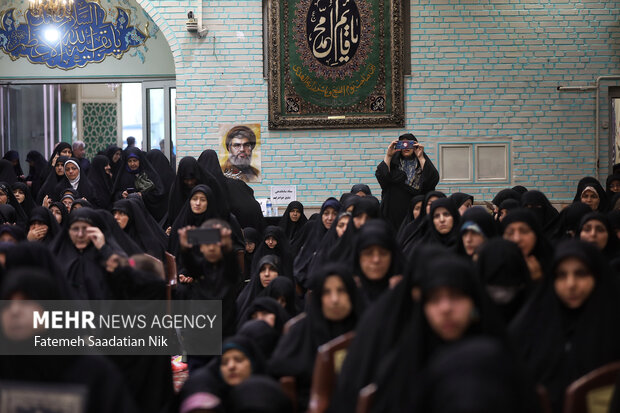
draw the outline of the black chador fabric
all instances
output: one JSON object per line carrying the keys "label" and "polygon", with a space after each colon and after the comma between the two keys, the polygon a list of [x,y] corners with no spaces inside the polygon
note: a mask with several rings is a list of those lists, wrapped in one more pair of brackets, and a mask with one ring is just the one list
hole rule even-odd
{"label": "black chador fabric", "polygon": [[271,378],[266,376],[252,376],[231,390],[230,395],[230,413],[237,413],[253,412],[258,413],[289,413],[293,410],[290,398],[283,392],[282,388],[278,382]]}
{"label": "black chador fabric", "polygon": [[28,217],[27,215],[15,197],[13,193],[9,184],[5,182],[0,182],[0,191],[4,193],[7,197],[7,205],[13,206],[15,213],[15,220],[9,222],[17,224],[24,231],[28,224]]}
{"label": "black chador fabric", "polygon": [[[473,266],[467,259],[452,254],[448,254],[428,264],[425,272],[418,275],[421,296],[420,305],[416,307],[412,322],[405,325],[401,343],[386,355],[379,368],[376,381],[377,389],[372,408],[372,412],[390,412],[399,411],[405,406],[411,406],[416,396],[410,391],[421,384],[422,376],[430,358],[441,350],[465,338],[486,335],[504,340],[504,326],[495,313],[495,309],[488,300],[476,278]],[[424,307],[432,292],[443,286],[458,291],[472,300],[475,310],[468,327],[461,337],[449,342],[442,340],[429,324],[424,311]]]}
{"label": "black chador fabric", "polygon": [[[611,276],[611,271],[606,260],[595,246],[576,240],[567,240],[557,246],[553,260],[553,274],[540,290],[535,293],[510,325],[510,332],[516,349],[520,354],[533,378],[547,388],[555,411],[560,412],[566,386],[575,380],[594,369],[613,361],[620,359],[620,303],[618,299],[620,292],[616,277]],[[554,285],[558,266],[568,258],[576,258],[587,268],[594,278],[594,288],[584,303],[578,308],[571,309],[564,305],[556,293]]]}
{"label": "black chador fabric", "polygon": [[[293,241],[300,230],[308,221],[304,213],[304,208],[302,203],[298,201],[292,201],[287,207],[283,214],[282,218],[280,220],[279,225],[284,231],[289,240],[293,243]],[[290,213],[293,209],[297,209],[300,213],[300,216],[297,222],[293,222],[290,217]]]}
{"label": "black chador fabric", "polygon": [[24,194],[24,200],[20,204],[25,214],[29,217],[33,209],[36,205],[31,193],[30,188],[23,182],[15,182],[11,187],[12,191],[21,190]]}
{"label": "black chador fabric", "polygon": [[[144,152],[139,149],[134,147],[130,147],[125,150],[123,161],[123,165],[119,168],[118,175],[115,179],[113,190],[113,200],[117,200],[121,198],[121,194],[129,188],[134,188],[136,192],[140,192],[148,210],[158,222],[165,215],[166,201],[166,196],[163,185],[158,173],[146,158]],[[135,158],[139,160],[139,168],[134,171],[130,170],[127,163],[129,158]]]}
{"label": "black chador fabric", "polygon": [[474,337],[457,344],[441,352],[430,362],[421,387],[411,387],[411,391],[421,396],[409,411],[436,413],[473,412],[480,413],[533,413],[539,411],[539,402],[532,383],[528,381],[515,356],[502,341],[485,337]]}
{"label": "black chador fabric", "polygon": [[244,256],[244,270],[243,274],[245,280],[248,280],[251,274],[251,270],[252,262],[254,255],[261,241],[261,237],[259,233],[255,228],[251,227],[243,228],[243,236],[246,244],[249,243],[254,243],[255,247],[252,253],[249,253],[246,249]]}
{"label": "black chador fabric", "polygon": [[[357,233],[357,228],[355,228],[351,212],[346,212],[343,207],[329,229],[322,238],[320,245],[310,263],[308,272],[311,273],[317,268],[319,268],[332,257],[334,261],[339,261],[339,253],[341,247],[345,253],[348,248],[353,249]],[[348,219],[348,223],[344,233],[339,238],[337,230],[337,225],[344,219]],[[343,257],[345,261],[349,260],[352,265],[352,253],[350,257]],[[346,238],[346,242],[340,243],[341,238]]]}
{"label": "black chador fabric", "polygon": [[577,189],[574,197],[573,202],[577,202],[581,200],[581,196],[584,190],[588,187],[592,187],[597,193],[599,197],[600,201],[597,211],[605,213],[607,211],[608,203],[607,195],[605,190],[597,179],[593,177],[588,176],[581,179],[578,183]]}
{"label": "black chador fabric", "polygon": [[350,193],[355,194],[359,193],[360,192],[364,193],[367,196],[372,196],[371,190],[370,189],[368,185],[364,184],[356,184],[352,186]]}
{"label": "black chador fabric", "polygon": [[238,324],[239,330],[244,323],[252,319],[254,315],[258,312],[273,314],[275,317],[274,327],[275,331],[281,334],[285,324],[290,318],[288,314],[281,304],[273,298],[264,296],[259,296],[254,299],[245,315],[240,320]]}
{"label": "black chador fabric", "polygon": [[577,233],[581,220],[584,216],[592,211],[589,206],[581,202],[574,202],[574,203],[566,207],[559,213],[558,217],[554,222],[554,228],[551,230],[550,241],[556,243],[565,239],[574,238]]}
{"label": "black chador fabric", "polygon": [[545,235],[549,238],[555,225],[554,220],[558,219],[559,213],[552,205],[546,196],[542,192],[535,190],[530,190],[522,195],[521,200],[521,206],[532,210],[539,220],[541,226]]}
{"label": "black chador fabric", "polygon": [[66,142],[61,142],[57,144],[49,158],[49,166],[51,170],[55,165],[55,163],[60,155],[61,152],[67,149],[69,150],[71,154],[66,158],[73,156],[72,153],[72,145]]}
{"label": "black chador fabric", "polygon": [[14,184],[17,180],[17,176],[16,176],[14,171],[13,166],[10,161],[3,159],[0,162],[0,182],[5,182],[10,185]]}
{"label": "black chador fabric", "polygon": [[195,181],[195,185],[204,185],[209,187],[214,195],[214,199],[218,200],[216,207],[218,216],[223,217],[227,217],[229,212],[228,205],[224,191],[220,185],[214,177],[203,169],[193,157],[183,157],[179,163],[176,177],[170,189],[169,206],[168,214],[170,223],[173,223],[182,210],[185,203],[189,198],[194,187],[187,186],[183,181],[191,179]]}
{"label": "black chador fabric", "polygon": [[620,257],[620,241],[617,237],[607,216],[601,213],[595,212],[590,212],[583,216],[581,221],[577,230],[576,238],[580,238],[580,234],[586,223],[593,220],[601,222],[605,227],[608,235],[608,239],[606,245],[602,250],[603,254],[610,262]]}
{"label": "black chador fabric", "polygon": [[13,169],[18,179],[22,179],[24,176],[23,170],[22,170],[20,162],[20,157],[18,152],[14,150],[10,150],[5,153],[3,159],[8,161],[12,163],[16,161],[17,162],[13,165]]}
{"label": "black chador fabric", "polygon": [[417,275],[425,271],[425,267],[436,258],[445,256],[448,252],[444,247],[437,245],[421,246],[412,258],[405,272],[403,280],[387,291],[374,303],[372,309],[365,312],[358,324],[355,338],[348,349],[332,399],[329,412],[354,412],[360,390],[368,384],[375,382],[382,358],[401,343],[401,337],[405,326],[412,322],[414,310],[418,304],[412,297],[412,290],[417,284]]}
{"label": "black chador fabric", "polygon": [[[157,149],[152,149],[146,152],[146,158],[151,164],[158,173],[162,182],[164,191],[167,199],[168,194],[169,195],[172,184],[175,178],[175,173],[168,159],[161,150]],[[166,198],[166,202],[168,201]]]}
{"label": "black chador fabric", "polygon": [[92,160],[88,175],[88,179],[92,187],[92,191],[95,195],[93,202],[96,207],[104,209],[109,209],[112,201],[112,177],[104,170],[110,163],[107,157],[102,155],[97,155]]}
{"label": "black chador fabric", "polygon": [[[178,396],[180,406],[171,411],[189,412],[195,409],[204,409],[204,411],[223,412],[230,412],[230,392],[234,387],[227,384],[220,373],[221,355],[208,364],[196,370],[184,384]],[[261,375],[265,373],[265,359],[259,348],[247,337],[240,335],[236,335],[225,340],[222,346],[222,354],[229,350],[234,349],[242,352],[251,364],[251,377],[255,375]]]}
{"label": "black chador fabric", "polygon": [[[51,248],[57,259],[70,284],[75,291],[78,298],[83,300],[94,299],[111,299],[111,293],[106,276],[106,272],[103,266],[105,262],[113,252],[122,253],[116,243],[106,231],[102,224],[96,225],[99,220],[95,211],[88,208],[82,208],[72,212],[69,216],[67,224],[53,242]],[[104,233],[106,244],[99,250],[90,242],[85,249],[77,249],[69,236],[69,226],[75,222],[84,222],[92,226],[97,226]]]}
{"label": "black chador fabric", "polygon": [[274,328],[262,320],[254,319],[245,322],[239,329],[236,334],[239,335],[244,336],[252,340],[264,356],[266,360],[270,359],[274,351],[281,336],[281,332],[277,332]]}
{"label": "black chador fabric", "polygon": [[[313,370],[318,347],[337,337],[354,329],[363,311],[363,307],[357,295],[357,288],[351,274],[346,267],[338,264],[326,264],[320,273],[315,274],[312,284],[313,293],[307,309],[307,316],[293,325],[290,329],[280,340],[269,363],[269,371],[274,377],[295,376],[298,392],[300,411],[305,410],[308,402]],[[326,281],[329,276],[338,276],[342,281],[352,304],[351,313],[342,321],[331,321],[324,317],[322,306],[322,292]]]}
{"label": "black chador fabric", "polygon": [[116,178],[118,174],[118,171],[123,164],[123,159],[121,155],[117,161],[118,162],[114,162],[114,156],[117,152],[120,156],[122,153],[122,149],[115,145],[110,145],[105,151],[104,155],[108,158],[111,167],[112,179]]}
{"label": "black chador fabric", "polygon": [[[168,251],[176,256],[179,250],[178,230],[187,226],[199,227],[204,222],[209,219],[216,218],[223,218],[218,214],[217,201],[210,187],[200,184],[202,185],[196,185],[191,191],[184,205],[176,218],[173,222],[168,244]],[[193,195],[200,192],[205,195],[207,199],[207,208],[205,212],[197,214],[192,211],[190,204],[190,200]]]}
{"label": "black chador fabric", "polygon": [[400,153],[397,153],[392,157],[389,169],[383,160],[378,166],[375,175],[382,189],[382,197],[381,209],[383,217],[391,223],[395,229],[400,228],[402,221],[407,214],[407,210],[412,197],[421,194],[425,194],[430,191],[434,190],[439,180],[439,173],[425,152],[424,156],[426,160],[424,167],[422,170],[420,181],[421,186],[417,189],[407,184],[407,175],[400,167],[400,163],[402,158]]}
{"label": "black chador fabric", "polygon": [[293,250],[296,255],[294,261],[294,273],[295,281],[305,289],[308,289],[308,271],[313,258],[321,245],[323,238],[328,231],[322,220],[322,216],[327,208],[334,208],[337,213],[340,209],[340,203],[334,198],[330,196],[322,205],[319,214],[315,220],[311,219],[305,226],[293,246]]}
{"label": "black chador fabric", "polygon": [[[66,174],[58,182],[54,189],[54,196],[51,198],[56,201],[61,200],[62,194],[65,189],[70,188],[76,191],[79,198],[84,198],[94,205],[98,205],[98,201],[92,185],[86,175],[81,172],[80,170],[77,182],[71,183]],[[79,162],[76,158],[69,158],[65,163],[65,168],[68,163],[73,163],[80,169]]]}
{"label": "black chador fabric", "polygon": [[282,273],[280,259],[274,255],[265,255],[258,262],[249,282],[237,297],[236,302],[238,320],[246,321],[249,308],[256,297],[263,292],[266,287],[263,287],[260,278],[260,270],[264,265],[268,264],[278,272],[278,277],[284,277],[293,278],[288,274]]}
{"label": "black chador fabric", "polygon": [[513,199],[520,202],[522,194],[511,188],[507,188],[500,191],[496,194],[492,201],[495,206],[499,207],[501,203],[507,199]]}
{"label": "black chador fabric", "polygon": [[610,199],[609,205],[608,207],[609,211],[616,210],[620,209],[620,203],[617,201],[620,201],[620,193],[614,193]]}
{"label": "black chador fabric", "polygon": [[[397,233],[397,241],[401,244],[404,239],[407,235],[407,231],[412,229],[406,229],[414,220],[413,213],[415,206],[419,203],[424,204],[425,195],[417,195],[412,198],[410,204],[407,214],[403,220],[399,229]],[[422,212],[423,208],[421,208],[418,217],[423,214]],[[433,192],[432,190],[429,194]]]}
{"label": "black chador fabric", "polygon": [[428,230],[429,224],[429,219],[426,212],[429,207],[430,209],[429,203],[433,197],[438,198],[446,198],[446,196],[443,192],[437,191],[429,191],[424,197],[419,216],[404,227],[399,230],[399,235],[397,235],[397,239],[403,250],[415,240],[420,238]]}
{"label": "black chador fabric", "polygon": [[[0,356],[0,380],[13,382],[16,386],[20,383],[27,387],[39,385],[54,385],[57,391],[62,391],[66,385],[68,391],[75,386],[86,386],[85,411],[96,413],[131,413],[138,412],[122,376],[116,367],[104,357],[94,356],[73,355],[71,356]],[[71,297],[62,294],[52,276],[44,270],[36,268],[12,269],[2,281],[0,299],[8,300],[19,292],[28,299],[40,302],[46,300],[65,300]],[[11,345],[19,347],[21,342],[11,341]]]}
{"label": "black chador fabric", "polygon": [[142,253],[143,252],[137,242],[120,228],[112,213],[102,209],[94,211],[96,212],[94,216],[96,226],[100,227],[106,236],[112,239],[110,244],[113,248],[122,252],[129,256]]}
{"label": "black chador fabric", "polygon": [[[263,241],[257,244],[253,256],[252,267],[251,271],[254,272],[257,268],[258,263],[265,255],[276,255],[280,260],[279,270],[281,275],[285,275],[291,277],[293,273],[293,260],[292,249],[288,238],[280,226],[268,226],[263,233]],[[265,242],[268,237],[273,237],[277,242],[276,246],[272,249]]]}
{"label": "black chador fabric", "polygon": [[509,323],[522,307],[525,301],[532,292],[534,286],[525,260],[519,247],[513,242],[498,237],[489,240],[480,250],[476,264],[479,278],[491,299],[498,308],[505,322]]}
{"label": "black chador fabric", "polygon": [[[615,181],[616,181],[620,182],[620,174],[615,174],[609,175],[606,180],[606,191],[607,197],[608,199],[612,199],[612,198],[616,193],[611,190],[611,184]],[[611,208],[614,205],[610,205]]]}
{"label": "black chador fabric", "polygon": [[63,167],[62,171],[64,171],[64,163],[70,158],[63,156],[57,158],[55,165],[50,166],[47,172],[47,175],[37,195],[36,202],[37,204],[41,205],[46,195],[53,200],[58,200],[60,194],[56,194],[55,191],[56,187],[64,177],[64,172],[59,175],[56,169],[56,165],[62,165]]}
{"label": "black chador fabric", "polygon": [[115,202],[112,207],[112,211],[119,211],[125,213],[129,218],[127,225],[123,230],[140,248],[142,252],[149,254],[163,261],[165,260],[165,253],[168,240],[165,234],[155,221],[149,221],[148,217],[152,218],[143,205],[140,204],[141,199],[124,199]]}
{"label": "black chador fabric", "polygon": [[29,173],[26,180],[32,182],[31,187],[31,192],[34,199],[36,200],[39,191],[47,177],[49,169],[47,160],[44,157],[40,152],[33,150],[27,153],[26,161],[30,164]]}
{"label": "black chador fabric", "polygon": [[[460,227],[460,216],[456,207],[452,199],[448,198],[439,198],[432,203],[429,213],[426,219],[428,227],[425,232],[419,231],[410,239],[408,243],[404,245],[403,250],[405,257],[410,257],[415,249],[420,245],[432,243],[436,243],[444,245],[452,250],[456,250]],[[433,216],[436,210],[441,207],[444,208],[449,212],[453,219],[453,224],[451,230],[446,234],[440,234],[433,222]]]}
{"label": "black chador fabric", "polygon": [[[397,244],[392,230],[388,223],[382,220],[377,219],[368,221],[358,232],[354,249],[353,262],[354,274],[357,278],[361,286],[360,290],[360,294],[363,299],[364,304],[368,305],[375,302],[389,287],[390,278],[396,275],[401,275],[403,271],[404,261],[401,251]],[[379,246],[389,251],[391,256],[390,261],[390,265],[385,275],[380,280],[371,280],[364,273],[361,267],[360,260],[360,256],[363,250],[373,246]]]}
{"label": "black chador fabric", "polygon": [[223,338],[233,335],[236,330],[237,313],[235,299],[239,281],[239,267],[234,252],[225,252],[222,259],[215,263],[211,263],[191,250],[181,249],[181,257],[186,271],[186,275],[193,278],[193,282],[188,284],[178,284],[175,294],[177,298],[189,300],[222,300],[222,315],[223,319],[222,330]]}
{"label": "black chador fabric", "polygon": [[496,223],[493,219],[492,215],[488,212],[486,208],[474,206],[466,210],[464,214],[461,217],[459,227],[459,232],[457,242],[456,252],[461,255],[465,256],[466,254],[462,239],[463,231],[472,226],[480,230],[486,241],[487,240],[496,236],[498,232]]}
{"label": "black chador fabric", "polygon": [[467,200],[471,201],[473,206],[474,201],[474,197],[471,195],[465,193],[459,192],[458,192],[451,194],[450,197],[453,201],[457,209],[461,207]]}
{"label": "black chador fabric", "polygon": [[542,269],[545,276],[549,274],[553,253],[553,249],[550,243],[544,234],[538,220],[532,211],[524,208],[520,208],[512,211],[502,220],[502,232],[505,232],[506,228],[512,223],[521,222],[527,224],[534,232],[536,236],[536,243],[530,255],[534,255],[541,266]]}
{"label": "black chador fabric", "polygon": [[295,292],[295,285],[291,278],[285,277],[276,277],[258,296],[263,296],[270,297],[277,300],[284,300],[285,304],[284,308],[291,318],[297,315],[298,311]]}
{"label": "black chador fabric", "polygon": [[36,221],[46,224],[48,228],[46,236],[40,241],[45,245],[50,245],[53,240],[60,232],[60,226],[51,211],[47,208],[40,206],[38,206],[33,209],[29,220],[29,225]]}
{"label": "black chador fabric", "polygon": [[215,151],[209,149],[202,152],[198,159],[198,163],[204,170],[215,178],[224,192],[231,212],[235,215],[241,227],[253,227],[262,232],[265,225],[260,205],[255,199],[253,189],[245,182],[239,179],[227,178],[223,173],[221,169],[218,157]]}
{"label": "black chador fabric", "polygon": [[14,225],[16,221],[17,217],[15,210],[11,205],[7,204],[3,204],[1,205],[0,206],[0,223]]}

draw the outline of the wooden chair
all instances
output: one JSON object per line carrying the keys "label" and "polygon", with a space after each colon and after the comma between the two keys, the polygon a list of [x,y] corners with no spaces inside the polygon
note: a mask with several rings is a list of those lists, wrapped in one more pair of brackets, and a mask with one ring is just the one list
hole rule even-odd
{"label": "wooden chair", "polygon": [[377,390],[377,386],[373,383],[371,383],[360,390],[357,403],[356,413],[370,413],[375,394]]}
{"label": "wooden chair", "polygon": [[314,366],[308,412],[311,413],[323,413],[328,408],[331,398],[333,390],[336,384],[336,379],[342,365],[346,351],[355,336],[355,332],[351,331],[338,337],[319,347]]}
{"label": "wooden chair", "polygon": [[606,365],[594,370],[575,381],[567,388],[564,401],[564,413],[591,413],[601,411],[607,412],[616,381],[620,372],[620,360]]}
{"label": "wooden chair", "polygon": [[297,413],[297,399],[296,380],[294,376],[285,376],[280,378],[280,384],[284,393],[289,397],[292,403],[293,408],[292,413]]}
{"label": "wooden chair", "polygon": [[306,317],[306,313],[301,313],[286,322],[283,329],[283,334],[286,334],[294,324],[295,324]]}

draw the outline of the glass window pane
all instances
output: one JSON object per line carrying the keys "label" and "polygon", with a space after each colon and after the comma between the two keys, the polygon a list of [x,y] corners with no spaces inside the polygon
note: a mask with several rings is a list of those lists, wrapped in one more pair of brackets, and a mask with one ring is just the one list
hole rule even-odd
{"label": "glass window pane", "polygon": [[504,180],[508,179],[507,174],[507,150],[506,145],[495,145],[491,146],[477,146],[477,178],[481,180]]}
{"label": "glass window pane", "polygon": [[[164,106],[164,88],[157,88],[155,89],[147,89],[147,96],[149,104],[148,108],[149,132],[148,138],[151,149],[160,149],[160,141],[165,138]],[[146,150],[148,148],[142,148]]]}
{"label": "glass window pane", "polygon": [[139,148],[145,149],[147,145],[143,145],[142,104],[142,87],[141,83],[125,83],[121,85],[122,119],[122,138],[124,144],[129,136],[133,136],[136,140],[136,146]]}
{"label": "glass window pane", "polygon": [[471,180],[471,146],[441,146],[441,167],[440,172],[443,180]]}

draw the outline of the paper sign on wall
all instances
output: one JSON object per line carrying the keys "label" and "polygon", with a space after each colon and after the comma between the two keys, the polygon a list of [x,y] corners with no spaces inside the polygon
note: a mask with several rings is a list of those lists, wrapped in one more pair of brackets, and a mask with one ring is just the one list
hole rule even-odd
{"label": "paper sign on wall", "polygon": [[274,205],[287,205],[291,202],[296,200],[296,185],[290,185],[288,186],[270,186],[271,194],[271,200]]}

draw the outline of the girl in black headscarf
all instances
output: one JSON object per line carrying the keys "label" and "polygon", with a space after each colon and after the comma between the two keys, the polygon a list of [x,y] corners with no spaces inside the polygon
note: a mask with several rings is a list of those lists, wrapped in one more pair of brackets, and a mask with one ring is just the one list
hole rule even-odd
{"label": "girl in black headscarf", "polygon": [[362,312],[362,307],[357,296],[357,289],[354,281],[348,269],[338,264],[326,264],[320,273],[316,274],[312,282],[313,295],[307,309],[307,316],[296,323],[289,330],[281,339],[269,363],[269,372],[276,377],[295,376],[300,411],[304,411],[308,403],[313,370],[318,347],[343,334],[354,330]]}
{"label": "girl in black headscarf", "polygon": [[65,223],[68,216],[68,212],[66,208],[62,202],[55,202],[51,204],[49,208],[59,225],[63,225],[64,221]]}
{"label": "girl in black headscarf", "polygon": [[64,177],[64,163],[70,158],[61,156],[56,158],[56,160],[52,166],[48,168],[47,176],[37,195],[36,202],[38,204],[43,204],[46,196],[47,196],[49,200],[58,199],[59,194],[55,193],[56,187]]}
{"label": "girl in black headscarf", "polygon": [[318,216],[316,220],[312,220],[306,224],[293,246],[293,250],[296,254],[294,262],[294,276],[297,284],[301,285],[304,289],[308,289],[308,271],[311,263],[322,242],[323,238],[334,222],[341,207],[340,203],[334,198],[330,196],[322,205]]}
{"label": "girl in black headscarf", "polygon": [[149,222],[148,218],[150,217],[145,208],[140,204],[141,200],[137,199],[125,199],[114,202],[112,209],[113,214],[118,225],[132,240],[136,242],[143,252],[153,256],[165,262],[165,253],[168,240],[162,229],[158,226],[156,222]]}
{"label": "girl in black headscarf", "polygon": [[27,238],[30,241],[35,241],[40,242],[46,245],[50,245],[53,240],[58,234],[60,231],[60,226],[50,210],[42,206],[38,206],[33,209],[30,217]]}
{"label": "girl in black headscarf", "polygon": [[89,169],[88,178],[92,187],[92,191],[95,195],[93,201],[96,207],[104,209],[109,209],[112,199],[112,180],[110,163],[107,157],[102,155],[98,155],[93,158]]}
{"label": "girl in black headscarf", "polygon": [[428,216],[432,203],[439,198],[446,198],[446,196],[443,192],[437,191],[431,191],[424,196],[419,215],[405,227],[399,231],[400,235],[398,237],[399,244],[403,249],[424,234],[428,230],[429,224],[429,220]]}
{"label": "girl in black headscarf", "polygon": [[157,172],[146,158],[145,154],[139,149],[134,147],[130,147],[125,150],[124,162],[123,166],[119,169],[118,175],[115,180],[113,188],[113,200],[125,198],[131,193],[140,193],[148,210],[154,218],[158,221],[165,215],[166,201],[163,184]]}
{"label": "girl in black headscarf", "polygon": [[617,193],[620,193],[620,174],[612,174],[607,177],[606,182],[606,190],[607,198],[610,199]]}
{"label": "girl in black headscarf", "polygon": [[122,158],[122,149],[115,145],[110,145],[105,151],[105,155],[108,159],[110,164],[112,177],[113,181],[117,177],[119,169],[123,165]]}
{"label": "girl in black headscarf", "polygon": [[558,219],[559,213],[552,205],[546,196],[542,192],[535,190],[530,190],[522,195],[521,200],[521,206],[525,208],[529,208],[537,217],[545,235],[549,238],[551,235],[555,226],[555,220]]}
{"label": "girl in black headscarf", "polygon": [[59,157],[63,156],[69,158],[73,156],[72,147],[70,143],[64,142],[59,142],[55,147],[50,157],[49,161],[49,165],[50,169],[54,167]]}
{"label": "girl in black headscarf", "polygon": [[620,359],[620,331],[617,327],[620,323],[620,303],[617,298],[620,293],[616,277],[612,276],[607,262],[595,246],[576,240],[567,240],[558,245],[554,256],[551,274],[548,281],[528,302],[511,324],[510,331],[516,349],[520,354],[533,378],[547,388],[555,412],[561,412],[566,386],[587,373],[610,362]]}
{"label": "girl in black headscarf", "polygon": [[15,221],[11,221],[19,226],[23,229],[25,229],[28,223],[28,217],[23,209],[15,197],[9,185],[5,182],[0,182],[0,204],[10,205],[14,208],[15,214]]}
{"label": "girl in black headscarf", "polygon": [[298,201],[292,201],[287,207],[280,220],[279,225],[284,231],[289,239],[292,243],[300,229],[306,224],[307,220],[302,203]]}
{"label": "girl in black headscarf", "polygon": [[610,262],[620,257],[620,244],[611,225],[607,216],[600,213],[590,212],[583,217],[577,231],[577,238],[583,241],[591,243],[597,246],[597,247]]}
{"label": "girl in black headscarf", "polygon": [[13,168],[13,166],[10,161],[4,159],[0,159],[0,182],[5,182],[10,185],[14,184],[18,180]]}
{"label": "girl in black headscarf", "polygon": [[238,318],[238,322],[247,320],[247,313],[252,303],[257,296],[263,292],[270,282],[280,276],[291,278],[290,274],[286,274],[282,272],[280,258],[274,255],[264,255],[257,263],[248,284],[246,285],[237,298],[236,302]]}
{"label": "girl in black headscarf", "polygon": [[360,294],[367,306],[374,302],[389,288],[392,277],[399,277],[402,273],[403,260],[401,251],[396,243],[393,232],[387,223],[382,220],[371,220],[360,229],[358,234],[353,257],[354,273],[360,287]]}
{"label": "girl in black headscarf", "polygon": [[198,163],[205,171],[216,179],[222,189],[231,213],[236,217],[241,227],[254,227],[261,233],[265,225],[260,205],[254,197],[254,191],[247,183],[239,179],[227,178],[222,171],[217,154],[213,149],[207,149],[201,153],[198,159]]}
{"label": "girl in black headscarf", "polygon": [[496,224],[491,215],[486,208],[480,207],[471,207],[461,217],[459,235],[456,250],[458,254],[469,257],[473,259],[481,247],[491,238],[497,235],[497,229]]}
{"label": "girl in black headscarf", "polygon": [[289,277],[277,277],[271,281],[267,287],[258,296],[263,296],[270,297],[278,301],[283,307],[291,318],[297,315],[298,311],[295,292],[295,284]]}
{"label": "girl in black headscarf", "polygon": [[427,220],[428,222],[428,228],[424,234],[420,233],[416,240],[415,236],[412,241],[402,249],[406,257],[410,257],[414,249],[422,244],[437,243],[441,244],[453,250],[456,249],[460,228],[459,224],[460,220],[460,216],[454,202],[449,198],[441,198],[434,201],[431,205]]}
{"label": "girl in black headscarf", "polygon": [[573,202],[581,201],[591,207],[592,211],[606,212],[608,200],[606,192],[598,180],[593,177],[584,177],[579,181]]}
{"label": "girl in black headscarf", "polygon": [[193,187],[182,209],[173,223],[171,232],[169,238],[168,251],[174,255],[178,253],[179,249],[178,240],[178,230],[187,226],[199,227],[205,221],[212,218],[220,218],[217,212],[217,205],[215,197],[210,187],[201,184]]}
{"label": "girl in black headscarf", "polygon": [[151,164],[158,173],[160,177],[164,187],[164,193],[168,196],[170,192],[170,189],[175,178],[175,174],[170,162],[161,150],[157,149],[152,149],[146,152],[146,158]]}
{"label": "girl in black headscarf", "polygon": [[463,215],[465,211],[470,208],[474,205],[474,196],[461,192],[457,192],[450,195],[450,199],[451,198],[455,204],[460,215]]}
{"label": "girl in black headscarf", "polygon": [[23,181],[25,178],[23,171],[21,167],[19,153],[14,150],[10,150],[4,154],[3,159],[8,160],[13,166],[14,171],[16,176],[17,176],[18,180]]}
{"label": "girl in black headscarf", "polygon": [[266,322],[281,335],[285,324],[290,318],[288,314],[281,304],[276,299],[265,296],[258,296],[253,301],[248,310],[240,320],[238,324],[239,329],[245,322],[254,319],[259,319]]}
{"label": "girl in black headscarf", "polygon": [[425,196],[423,195],[418,195],[413,197],[410,203],[410,207],[407,214],[403,220],[399,229],[397,233],[397,239],[400,245],[404,239],[408,234],[406,228],[409,224],[417,219],[421,215],[423,207]]}
{"label": "girl in black headscarf", "polygon": [[108,234],[104,234],[104,225],[100,223],[96,212],[89,208],[82,208],[72,212],[69,216],[67,224],[51,245],[51,249],[56,256],[61,267],[71,285],[80,299],[111,299],[111,291],[109,287],[104,266],[107,259],[114,253],[123,254],[120,248]]}
{"label": "girl in black headscarf", "polygon": [[378,372],[376,382],[377,388],[372,407],[372,412],[388,412],[399,411],[413,404],[416,396],[410,391],[419,386],[422,374],[430,358],[443,349],[468,337],[487,335],[503,340],[504,330],[502,323],[496,316],[494,309],[484,294],[476,278],[472,264],[465,259],[452,254],[431,261],[423,273],[419,274],[420,306],[416,307],[412,322],[405,325],[401,344],[393,349],[390,354],[385,355]]}
{"label": "girl in black headscarf", "polygon": [[555,221],[555,225],[551,232],[550,239],[551,242],[556,243],[564,239],[574,238],[580,223],[583,216],[592,211],[589,206],[581,202],[576,202],[567,206],[560,212],[558,217]]}
{"label": "girl in black headscarf", "polygon": [[521,200],[522,193],[510,188],[506,188],[498,192],[493,199],[492,203],[496,209],[493,213],[497,214],[497,209],[501,204],[501,203],[507,199],[514,199],[520,203],[520,198]]}
{"label": "girl in black headscarf", "polygon": [[503,231],[503,238],[511,241],[517,244],[521,250],[530,271],[530,275],[534,281],[540,281],[549,273],[553,251],[552,247],[542,232],[541,226],[534,213],[527,209],[522,208],[512,211],[506,216],[502,222]]}
{"label": "girl in black headscarf", "polygon": [[244,280],[249,280],[251,273],[251,268],[254,254],[261,240],[260,235],[256,229],[252,227],[243,228],[243,234],[245,243],[244,266]]}
{"label": "girl in black headscarf", "polygon": [[257,264],[264,255],[276,255],[280,260],[280,270],[281,274],[286,274],[287,276],[291,276],[293,272],[293,258],[289,240],[280,226],[267,226],[263,235],[263,241],[257,245],[256,249],[253,255],[252,272],[256,269]]}
{"label": "girl in black headscarf", "polygon": [[31,192],[26,183],[22,182],[15,182],[11,187],[12,190],[15,197],[27,216],[30,216],[32,210],[35,206],[35,203],[32,197]]}
{"label": "girl in black headscarf", "polygon": [[96,195],[90,182],[87,176],[81,173],[79,160],[75,158],[69,158],[64,164],[64,177],[60,179],[59,183],[56,186],[54,192],[55,194],[53,199],[59,200],[62,195],[61,195],[65,189],[70,188],[77,192],[77,196],[80,198],[84,198],[93,204],[97,204],[98,202]]}
{"label": "girl in black headscarf", "polygon": [[533,289],[533,284],[528,267],[518,246],[512,242],[498,237],[490,240],[480,249],[476,263],[479,277],[489,296],[498,308],[505,322],[509,323],[521,308]]}
{"label": "girl in black headscarf", "polygon": [[35,150],[28,152],[26,159],[29,165],[29,174],[25,181],[31,182],[31,186],[30,186],[33,198],[36,199],[39,191],[47,177],[49,169],[48,162],[41,153]]}
{"label": "girl in black headscarf", "polygon": [[264,356],[254,343],[247,337],[240,335],[236,335],[225,340],[222,346],[222,354],[207,365],[195,371],[184,384],[179,394],[180,406],[172,410],[182,413],[188,413],[198,411],[228,412],[230,404],[229,394],[235,386],[239,385],[252,376],[265,373],[265,363]]}

